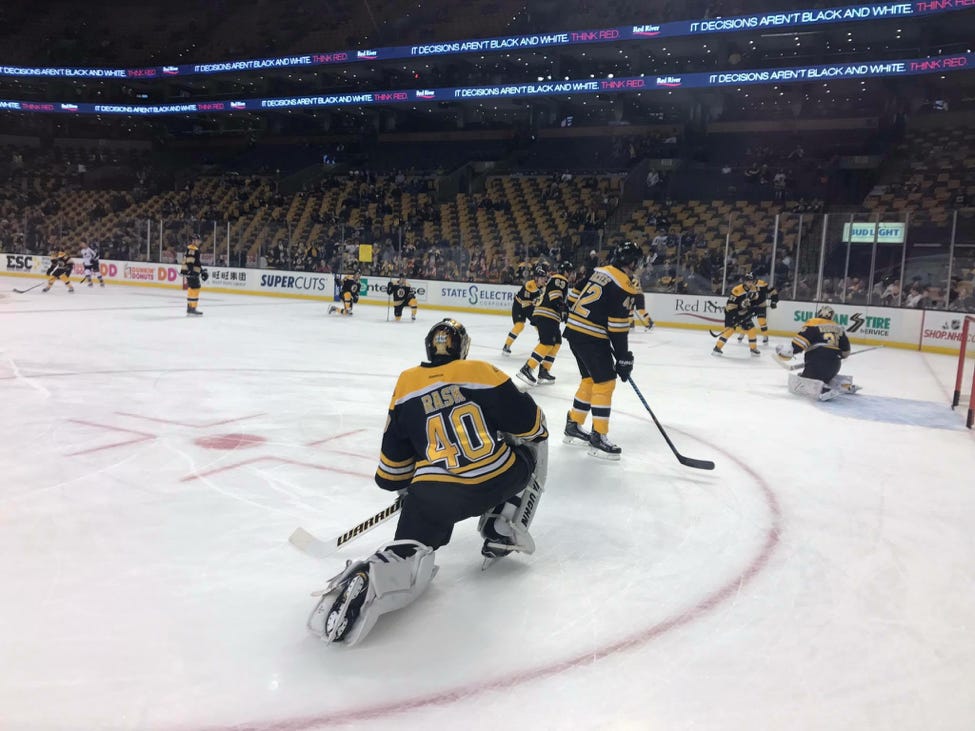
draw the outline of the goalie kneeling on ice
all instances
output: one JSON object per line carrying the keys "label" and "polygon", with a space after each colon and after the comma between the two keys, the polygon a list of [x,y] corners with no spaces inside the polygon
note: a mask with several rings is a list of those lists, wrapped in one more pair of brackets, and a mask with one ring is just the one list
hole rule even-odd
{"label": "goalie kneeling on ice", "polygon": [[861,388],[854,385],[850,376],[842,375],[835,376],[827,383],[817,379],[806,378],[794,373],[789,373],[789,392],[823,401],[831,400],[841,394],[855,394]]}

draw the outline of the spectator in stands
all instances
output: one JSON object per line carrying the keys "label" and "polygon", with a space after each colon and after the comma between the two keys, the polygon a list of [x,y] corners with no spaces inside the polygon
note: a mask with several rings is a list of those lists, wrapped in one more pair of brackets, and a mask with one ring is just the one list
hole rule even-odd
{"label": "spectator in stands", "polygon": [[866,301],[866,290],[862,281],[859,277],[853,277],[849,279],[846,290],[845,302],[854,303],[862,303]]}
{"label": "spectator in stands", "polygon": [[920,307],[924,296],[924,292],[923,289],[918,282],[913,282],[911,286],[905,301],[905,307],[914,308]]}
{"label": "spectator in stands", "polygon": [[890,277],[888,277],[883,280],[888,282],[881,295],[880,302],[886,306],[899,306],[901,297],[900,284],[899,280]]}

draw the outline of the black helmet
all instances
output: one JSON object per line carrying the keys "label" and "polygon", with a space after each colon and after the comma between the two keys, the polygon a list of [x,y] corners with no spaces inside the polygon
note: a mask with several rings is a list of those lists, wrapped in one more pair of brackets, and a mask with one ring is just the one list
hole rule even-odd
{"label": "black helmet", "polygon": [[637,245],[630,241],[624,241],[615,247],[610,257],[610,264],[616,267],[632,267],[642,258],[643,254],[642,250]]}
{"label": "black helmet", "polygon": [[756,278],[753,272],[747,272],[744,276],[744,281],[755,281]]}
{"label": "black helmet", "polygon": [[425,343],[427,358],[431,363],[440,364],[467,357],[470,345],[470,339],[464,326],[457,320],[450,318],[446,318],[432,327],[425,338]]}
{"label": "black helmet", "polygon": [[534,268],[534,278],[546,277],[549,273],[547,269],[543,264],[539,263]]}
{"label": "black helmet", "polygon": [[558,266],[558,272],[562,274],[567,274],[573,271],[574,269],[572,262],[565,260],[560,262]]}

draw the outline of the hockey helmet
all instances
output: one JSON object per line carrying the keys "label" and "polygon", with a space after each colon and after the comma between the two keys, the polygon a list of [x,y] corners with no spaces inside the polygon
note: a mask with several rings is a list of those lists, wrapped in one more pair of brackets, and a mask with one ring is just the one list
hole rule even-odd
{"label": "hockey helmet", "polygon": [[435,364],[440,364],[459,359],[466,359],[470,345],[470,338],[464,326],[458,321],[452,318],[446,318],[432,327],[425,338],[425,346],[428,361]]}
{"label": "hockey helmet", "polygon": [[201,237],[197,235],[193,235],[190,240],[188,245],[188,249],[195,250],[199,249],[201,241]]}
{"label": "hockey helmet", "polygon": [[835,316],[835,312],[833,308],[829,305],[823,304],[817,309],[816,313],[816,317],[823,319],[829,320],[833,320]]}
{"label": "hockey helmet", "polygon": [[543,278],[548,276],[549,274],[547,267],[543,263],[539,263],[534,266],[533,273],[534,278]]}
{"label": "hockey helmet", "polygon": [[642,250],[634,243],[630,241],[624,241],[615,247],[610,257],[610,264],[616,267],[620,267],[633,268],[643,255]]}

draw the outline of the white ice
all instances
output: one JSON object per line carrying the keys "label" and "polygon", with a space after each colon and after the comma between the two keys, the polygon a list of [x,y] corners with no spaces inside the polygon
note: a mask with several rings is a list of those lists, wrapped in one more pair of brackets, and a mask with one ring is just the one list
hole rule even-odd
{"label": "white ice", "polygon": [[[556,385],[533,390],[553,429],[548,484],[533,527],[537,553],[507,558],[483,573],[474,520],[457,526],[451,543],[436,553],[440,571],[427,594],[406,610],[384,617],[362,646],[327,647],[304,629],[314,592],[350,558],[363,557],[392,536],[393,521],[353,542],[331,561],[312,560],[286,542],[298,524],[323,537],[336,535],[392,502],[372,481],[389,397],[399,370],[423,360],[423,335],[444,313],[421,310],[417,322],[388,323],[383,308],[361,306],[352,319],[325,316],[326,304],[202,293],[203,318],[185,319],[182,293],[118,287],[13,294],[29,280],[0,278],[0,728],[7,729],[476,729],[972,729],[975,725],[975,439],[947,404],[955,364],[951,358],[890,349],[856,355],[844,367],[866,390],[822,405],[790,395],[768,345],[758,360],[732,341],[723,359],[711,358],[708,333],[665,329],[632,336],[637,383],[683,454],[717,462],[713,473],[680,466],[628,386],[617,385],[610,436],[624,448],[620,464],[599,461],[557,439],[578,378],[567,347],[555,362]],[[515,374],[534,343],[526,329],[508,360],[499,353],[511,321],[499,316],[459,314],[474,339],[471,353]]]}

